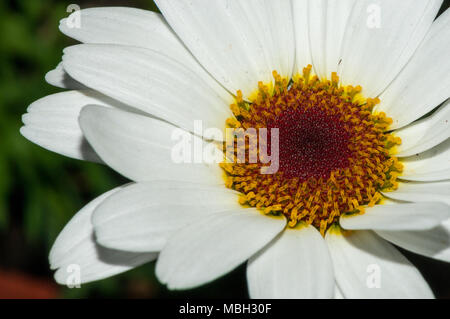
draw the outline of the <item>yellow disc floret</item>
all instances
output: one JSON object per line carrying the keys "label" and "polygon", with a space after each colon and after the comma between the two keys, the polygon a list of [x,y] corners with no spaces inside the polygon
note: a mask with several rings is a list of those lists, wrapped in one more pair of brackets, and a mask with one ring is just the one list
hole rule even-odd
{"label": "yellow disc floret", "polygon": [[[241,92],[237,92],[235,102],[230,107],[236,118],[228,119],[226,123],[229,128],[237,128],[245,130],[265,128],[269,130],[275,128],[279,129],[279,170],[272,174],[262,174],[260,169],[266,165],[262,162],[237,161],[235,156],[231,162],[221,164],[226,174],[226,186],[242,193],[240,204],[247,206],[256,207],[266,214],[284,214],[289,221],[289,226],[294,227],[300,222],[315,226],[323,234],[344,213],[364,213],[364,206],[373,206],[381,200],[380,191],[397,189],[397,178],[402,171],[402,166],[395,157],[390,156],[390,149],[401,143],[400,139],[389,134],[387,130],[392,121],[383,113],[373,114],[372,109],[379,103],[379,99],[362,98],[360,86],[340,86],[338,76],[334,72],[329,80],[320,80],[315,76],[311,76],[311,65],[304,69],[302,76],[296,76],[290,83],[274,72],[275,84],[270,86],[259,83],[258,90],[251,102],[245,102]],[[270,143],[259,138],[257,143],[266,145],[270,150]],[[244,145],[247,151],[253,147],[249,143]],[[233,153],[237,155],[238,148],[233,144]]]}

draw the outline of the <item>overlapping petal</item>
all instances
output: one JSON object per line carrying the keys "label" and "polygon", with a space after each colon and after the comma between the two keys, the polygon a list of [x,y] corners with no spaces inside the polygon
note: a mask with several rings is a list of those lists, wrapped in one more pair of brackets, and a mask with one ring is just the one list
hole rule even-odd
{"label": "overlapping petal", "polygon": [[[135,8],[119,7],[101,7],[97,8],[88,8],[74,13],[68,18],[61,20],[60,25],[60,30],[66,35],[86,44],[110,44],[123,45],[150,49],[165,55],[187,66],[191,69],[195,71],[196,75],[208,83],[213,91],[224,99],[229,99],[229,95],[220,84],[213,80],[211,77],[200,65],[179,39],[167,23],[162,15],[157,13]],[[82,17],[80,27],[73,27],[70,22],[75,15]]]}
{"label": "overlapping petal", "polygon": [[62,62],[57,65],[56,68],[48,72],[45,76],[46,82],[56,87],[73,90],[83,90],[87,89],[87,87],[70,77],[65,71]]}
{"label": "overlapping petal", "polygon": [[362,230],[366,229],[394,231],[409,230],[428,230],[437,226],[445,220],[450,218],[450,206],[443,203],[435,202],[426,202],[422,203],[407,203],[388,205],[377,205],[373,207],[366,207],[364,214],[358,215],[342,215],[340,219],[340,224],[343,228],[353,230]]}
{"label": "overlapping petal", "polygon": [[[83,109],[80,116],[80,125],[85,136],[96,152],[101,157],[103,161],[118,172],[134,181],[148,181],[160,179],[222,184],[224,183],[221,170],[217,164],[209,165],[203,162],[198,164],[192,162],[186,163],[177,163],[173,157],[173,148],[178,142],[173,139],[176,128],[165,122],[136,114],[98,106],[88,106]],[[185,132],[192,142],[189,146],[197,145],[204,146],[201,139]]]}
{"label": "overlapping petal", "polygon": [[340,231],[332,230],[327,232],[326,239],[332,258],[337,284],[344,297],[350,299],[383,298],[433,298],[433,294],[425,281],[419,272],[399,251],[386,241],[380,238],[370,231],[359,231],[344,235]]}
{"label": "overlapping petal", "polygon": [[[358,0],[352,12],[343,42],[343,47],[340,68],[340,76],[344,85],[362,85],[365,96],[375,97],[382,93],[408,62],[429,30],[443,0],[427,0],[423,1],[409,0],[400,1],[382,0]],[[425,82],[430,80],[421,73]],[[388,105],[395,101],[389,98]],[[443,50],[442,45],[438,50]],[[441,53],[445,56],[445,50]]]}
{"label": "overlapping petal", "polygon": [[406,157],[415,155],[426,151],[447,140],[450,136],[450,99],[434,113],[430,116],[418,122],[412,124],[395,132],[394,134],[402,139],[402,144],[396,147],[395,152],[395,156],[400,157]]}
{"label": "overlapping petal", "polygon": [[313,63],[311,53],[311,47],[309,31],[309,20],[308,16],[309,10],[309,0],[292,0],[294,23],[296,51],[295,52],[296,56],[294,70],[294,74],[298,73],[302,75],[302,69],[308,65],[312,65]]}
{"label": "overlapping petal", "polygon": [[35,102],[28,107],[27,112],[22,118],[22,122],[26,125],[21,128],[21,134],[34,143],[44,148],[72,158],[92,161],[97,162],[101,162],[100,158],[93,150],[84,137],[78,122],[78,118],[82,108],[88,104],[92,104],[123,109],[129,109],[128,107],[101,94],[91,90],[84,90],[82,91],[70,91],[56,94],[45,97]]}
{"label": "overlapping petal", "polygon": [[108,249],[98,245],[95,241],[94,230],[91,221],[92,213],[101,202],[120,189],[114,189],[93,200],[77,213],[65,227],[59,235],[52,248],[49,257],[51,268],[57,270],[55,273],[55,279],[59,284],[76,286],[81,284],[106,278],[129,270],[140,265],[156,259],[157,253],[133,253],[122,251]]}
{"label": "overlapping petal", "polygon": [[170,289],[186,289],[196,287],[209,282],[233,270],[265,246],[281,232],[286,224],[285,218],[268,218],[255,209],[241,209],[212,214],[182,229],[170,239],[160,254],[156,268],[156,274],[161,282],[167,284]]}
{"label": "overlapping petal", "polygon": [[105,44],[101,45],[93,45],[85,44],[66,48],[63,58],[64,68],[71,76],[89,87],[124,103],[188,130],[194,131],[195,121],[203,121],[204,128],[224,128],[224,120],[232,116],[229,106],[231,100],[225,100],[211,89],[210,83],[214,80],[206,81],[196,74],[189,66],[174,60],[166,55],[147,49]]}
{"label": "overlapping petal", "polygon": [[386,192],[384,195],[389,198],[403,201],[418,202],[441,202],[450,205],[450,181],[441,181],[437,182],[400,182],[397,190],[390,192]]}
{"label": "overlapping petal", "polygon": [[211,214],[232,209],[239,209],[238,194],[222,186],[174,181],[154,181],[152,182],[134,184],[116,193],[103,202],[96,210],[92,221],[94,225],[97,239],[99,243],[106,247],[135,252],[160,251],[164,246],[170,236],[199,218],[206,217]]}
{"label": "overlapping petal", "polygon": [[438,226],[430,230],[416,231],[377,231],[377,234],[383,238],[400,247],[418,254],[422,255],[447,262],[450,262],[450,220],[447,220]]}
{"label": "overlapping petal", "polygon": [[[309,37],[311,44],[311,48],[313,64],[316,74],[322,79],[327,77],[329,80],[332,72],[337,72],[340,62],[344,37],[356,0],[318,0],[316,1],[309,1],[308,19],[309,29]],[[298,50],[304,49],[299,46]]]}
{"label": "overlapping petal", "polygon": [[247,278],[250,296],[257,299],[278,298],[285,299],[298,298],[332,298],[334,294],[334,279],[333,268],[327,247],[319,232],[313,226],[306,226],[299,229],[286,229],[278,238],[249,260],[247,267]]}
{"label": "overlapping petal", "polygon": [[450,49],[450,10],[447,10],[434,22],[429,32],[412,58],[395,80],[391,83],[386,91],[380,96],[381,102],[377,107],[375,111],[383,111],[394,121],[390,129],[397,129],[405,126],[422,117],[449,98],[450,94],[450,66],[448,62],[448,53]]}
{"label": "overlapping petal", "polygon": [[424,182],[450,180],[450,138],[448,140],[431,149],[426,152],[402,159],[402,163],[404,167],[402,172],[401,179],[412,181],[420,181]]}
{"label": "overlapping petal", "polygon": [[291,0],[271,1],[265,0],[231,1],[223,0],[213,1],[205,0],[199,1],[177,0],[157,0],[156,3],[167,21],[195,57],[214,77],[232,93],[242,89],[244,96],[248,96],[257,88],[258,80],[268,83],[273,81],[272,71],[277,70],[283,76],[289,77],[292,73],[295,49],[291,5]]}

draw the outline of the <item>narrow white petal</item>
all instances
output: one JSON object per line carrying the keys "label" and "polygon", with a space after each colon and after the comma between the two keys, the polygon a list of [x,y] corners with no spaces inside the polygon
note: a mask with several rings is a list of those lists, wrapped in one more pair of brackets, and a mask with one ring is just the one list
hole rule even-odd
{"label": "narrow white petal", "polygon": [[226,101],[216,94],[206,82],[187,66],[164,55],[151,50],[138,48],[114,45],[96,45],[84,44],[66,48],[63,58],[64,68],[74,78],[92,88],[125,103],[190,131],[194,131],[195,121],[202,120],[204,128],[223,128],[226,119],[233,116],[229,107],[231,97]]}
{"label": "narrow white petal", "polygon": [[309,28],[312,56],[314,67],[317,75],[321,78],[330,78],[332,72],[337,72],[341,56],[342,46],[343,41],[348,22],[356,0],[318,0],[316,1],[310,1],[309,16]]}
{"label": "narrow white petal", "polygon": [[377,205],[373,207],[366,207],[363,215],[342,215],[340,219],[340,224],[344,229],[355,230],[367,229],[378,230],[426,230],[431,229],[437,226],[443,221],[450,218],[450,206],[443,203],[427,203],[415,203],[388,205]]}
{"label": "narrow white petal", "polygon": [[136,252],[159,251],[163,248],[170,236],[175,232],[190,224],[194,220],[199,217],[214,213],[232,209],[239,209],[238,194],[222,186],[218,186],[183,182],[154,181],[150,183],[138,183],[130,186],[118,192],[106,200],[96,209],[93,219],[97,241],[102,245],[110,248]]}
{"label": "narrow white petal", "polygon": [[[156,259],[157,255],[153,253],[138,254],[108,249],[100,246],[96,244],[94,237],[93,227],[91,223],[91,217],[93,212],[98,205],[109,196],[115,193],[119,189],[115,189],[95,199],[78,212],[65,227],[56,240],[50,252],[49,260],[52,269],[57,269],[55,276],[56,281],[61,284],[81,284],[106,278],[126,271],[145,263]],[[81,282],[76,282],[78,278]]]}
{"label": "narrow white petal", "polygon": [[294,73],[302,74],[302,69],[308,65],[313,65],[311,53],[311,48],[309,32],[309,0],[292,0],[294,21],[295,38],[296,48],[296,58],[294,70]]}
{"label": "narrow white petal", "polygon": [[450,179],[450,139],[425,152],[417,155],[401,159],[404,166],[401,179],[413,181],[421,181],[425,182],[430,181],[441,181]]}
{"label": "narrow white petal", "polygon": [[291,0],[280,0],[276,1],[268,0],[250,0],[248,1],[241,1],[242,9],[249,17],[248,22],[256,32],[260,42],[264,47],[267,63],[270,67],[284,77],[291,78],[295,60],[295,52],[294,31],[292,9],[292,4]]}
{"label": "narrow white petal", "polygon": [[396,231],[377,231],[377,234],[394,244],[400,247],[418,254],[422,255],[447,262],[450,262],[450,220],[447,220],[437,227],[430,230],[422,231],[404,231],[400,232]]}
{"label": "narrow white petal", "polygon": [[[173,138],[173,134],[180,130],[167,123],[144,116],[118,110],[95,106],[87,106],[82,111],[80,117],[80,125],[85,136],[96,152],[109,166],[129,179],[136,181],[150,181],[159,179],[178,180],[223,184],[222,172],[217,164],[176,163],[172,157],[173,147],[180,142]],[[191,146],[202,145],[201,139],[184,132],[191,142]]]}
{"label": "narrow white petal", "polygon": [[46,82],[56,87],[73,90],[78,90],[87,89],[84,85],[78,82],[69,76],[65,71],[61,61],[55,69],[48,72],[45,76],[45,78]]}
{"label": "narrow white petal", "polygon": [[45,97],[33,103],[28,107],[27,112],[22,119],[25,125],[21,129],[21,134],[29,140],[48,150],[73,158],[98,162],[102,162],[85,139],[79,126],[78,119],[81,109],[88,104],[93,104],[119,108],[125,108],[124,105],[91,90],[84,90],[82,91],[70,91],[56,94]]}
{"label": "narrow white petal", "polygon": [[358,0],[352,13],[344,39],[343,45],[341,69],[340,73],[343,84],[348,85],[361,85],[366,96],[373,97],[378,96],[398,74],[407,63],[416,50],[428,31],[442,3],[442,0],[428,0],[424,1],[410,0],[397,1],[387,0]]}
{"label": "narrow white petal", "polygon": [[[160,14],[153,12],[136,8],[122,7],[100,7],[98,8],[88,8],[72,14],[69,18],[61,19],[59,28],[64,34],[83,43],[112,44],[121,44],[125,45],[150,48],[171,49],[181,48],[181,45]],[[70,22],[77,15],[83,16],[80,27],[73,27]],[[174,50],[173,54],[182,54]]]}
{"label": "narrow white petal", "polygon": [[[182,43],[164,19],[161,14],[140,9],[123,7],[100,7],[98,8],[88,8],[74,13],[67,19],[63,19],[60,23],[60,30],[65,34],[83,43],[90,44],[117,44],[151,49],[168,56],[195,71],[196,74],[209,84],[214,91],[220,96],[224,98],[229,98],[229,93],[206,72]],[[82,19],[80,28],[71,27],[70,22],[74,15],[81,15]]]}
{"label": "narrow white petal", "polygon": [[241,264],[266,245],[282,231],[286,224],[285,218],[279,218],[263,216],[257,209],[241,209],[212,214],[207,217],[201,217],[196,222],[182,229],[170,239],[160,254],[156,268],[156,273],[160,281],[168,285],[169,289],[186,289],[196,287],[209,282],[231,271]]}
{"label": "narrow white petal", "polygon": [[395,298],[433,298],[432,292],[418,270],[396,249],[386,241],[380,238],[370,231],[358,231],[345,235],[333,229],[328,231],[325,239],[329,247],[334,267],[337,284],[346,299],[384,298],[388,299]]}
{"label": "narrow white petal", "polygon": [[241,89],[246,97],[257,88],[258,81],[272,82],[272,70],[278,70],[283,77],[292,75],[294,44],[291,4],[289,0],[276,1],[258,0],[241,1],[237,0],[198,1],[178,0],[156,0],[157,5],[170,25],[201,64],[221,83],[233,93]]}
{"label": "narrow white petal", "polygon": [[434,113],[430,116],[418,122],[412,124],[395,132],[394,134],[402,139],[402,144],[396,147],[395,157],[408,157],[426,151],[443,142],[450,137],[450,99]]}
{"label": "narrow white petal", "polygon": [[340,288],[339,288],[336,283],[335,286],[334,299],[345,299],[344,295]]}
{"label": "narrow white petal", "polygon": [[450,205],[450,181],[443,181],[441,182],[400,182],[397,190],[383,194],[387,197],[399,200],[415,202],[434,202],[438,201]]}
{"label": "narrow white petal", "polygon": [[258,299],[276,298],[281,299],[301,299],[332,298],[334,294],[334,282],[333,267],[326,243],[318,231],[313,226],[305,226],[300,229],[286,229],[282,234],[249,260],[247,267],[247,279],[250,297]]}
{"label": "narrow white petal", "polygon": [[377,106],[376,111],[383,111],[394,120],[393,124],[391,128],[396,129],[407,125],[418,119],[432,110],[447,99],[450,95],[450,63],[448,57],[448,53],[450,49],[450,10],[446,10],[435,22],[421,45],[410,61],[394,81],[383,94],[380,98],[382,102]]}
{"label": "narrow white petal", "polygon": [[326,44],[327,40],[327,0],[308,1],[308,24],[311,53],[314,69],[317,75],[322,79],[327,78],[326,52],[327,52]]}

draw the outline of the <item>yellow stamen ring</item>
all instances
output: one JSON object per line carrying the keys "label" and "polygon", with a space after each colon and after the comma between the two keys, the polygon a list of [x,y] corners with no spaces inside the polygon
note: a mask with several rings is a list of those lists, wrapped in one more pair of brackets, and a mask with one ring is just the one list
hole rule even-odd
{"label": "yellow stamen ring", "polygon": [[[285,215],[288,220],[288,225],[293,228],[300,222],[315,226],[323,235],[338,219],[344,213],[364,213],[364,206],[372,206],[378,203],[382,197],[380,191],[397,189],[397,178],[401,173],[403,168],[396,158],[390,155],[390,150],[401,143],[400,139],[385,131],[393,121],[383,113],[373,114],[372,109],[379,103],[379,99],[362,98],[360,86],[340,86],[337,74],[333,73],[330,80],[319,80],[317,76],[311,76],[311,65],[303,69],[303,75],[294,77],[291,83],[274,72],[275,85],[269,86],[259,82],[258,89],[251,104],[244,101],[242,92],[238,91],[231,109],[236,118],[226,120],[227,127],[244,129],[276,127],[280,128],[280,171],[270,175],[261,174],[260,169],[266,164],[260,163],[240,163],[236,162],[220,164],[226,174],[226,186],[243,193],[239,201],[242,205],[259,208],[265,214]],[[303,132],[301,137],[295,136],[299,131]],[[294,139],[285,135],[293,135]]]}

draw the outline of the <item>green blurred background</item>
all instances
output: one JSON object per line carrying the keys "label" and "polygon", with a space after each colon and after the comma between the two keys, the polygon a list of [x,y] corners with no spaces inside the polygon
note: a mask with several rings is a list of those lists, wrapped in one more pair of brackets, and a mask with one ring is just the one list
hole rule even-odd
{"label": "green blurred background", "polygon": [[[60,61],[63,48],[75,43],[58,32],[59,20],[67,16],[66,7],[74,1],[83,8],[99,6],[129,6],[158,11],[152,0],[114,1],[1,0],[0,5],[0,298],[28,297],[55,298],[92,298],[101,297],[124,298],[139,298],[232,297],[243,298],[247,297],[244,266],[239,268],[228,276],[202,288],[185,292],[171,292],[157,282],[154,275],[154,263],[107,280],[84,285],[79,289],[70,289],[58,286],[53,281],[47,257],[52,244],[58,234],[74,214],[89,201],[106,191],[124,183],[124,179],[106,167],[70,159],[47,151],[29,142],[20,135],[21,117],[30,103],[44,96],[62,91],[49,85],[44,81],[44,74],[55,67]],[[450,298],[450,265],[411,254],[406,252],[407,257],[418,267],[432,287],[437,297]]]}

